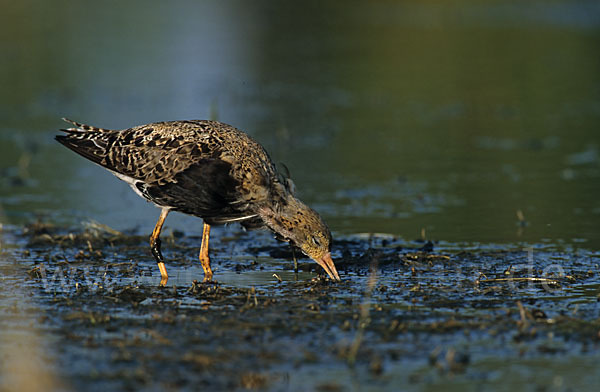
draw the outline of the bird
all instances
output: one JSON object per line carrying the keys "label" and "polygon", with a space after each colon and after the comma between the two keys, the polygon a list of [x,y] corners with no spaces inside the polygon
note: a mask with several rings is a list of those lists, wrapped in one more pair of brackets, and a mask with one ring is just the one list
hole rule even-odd
{"label": "bird", "polygon": [[278,240],[284,241],[299,249],[323,268],[332,281],[341,281],[331,256],[332,235],[327,225],[318,213],[295,196],[295,185],[289,177],[279,172],[264,147],[244,132],[230,125],[215,120],[189,120],[158,122],[119,130],[99,128],[63,118],[72,127],[59,130],[64,133],[54,136],[57,141],[76,153],[103,167],[128,184],[140,196],[160,208],[160,215],[150,237],[150,249],[161,274],[160,285],[165,286],[168,281],[168,275],[161,250],[160,234],[167,215],[172,211],[203,218],[203,229],[199,257],[204,273],[203,282],[211,282],[213,278],[209,254],[209,242],[211,226],[237,222],[247,229],[265,228],[273,232]]}

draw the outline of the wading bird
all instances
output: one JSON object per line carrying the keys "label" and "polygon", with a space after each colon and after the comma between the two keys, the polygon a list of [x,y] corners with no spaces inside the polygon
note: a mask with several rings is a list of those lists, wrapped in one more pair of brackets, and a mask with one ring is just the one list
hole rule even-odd
{"label": "wading bird", "polygon": [[204,271],[204,281],[211,281],[213,276],[208,251],[210,226],[236,222],[248,229],[267,228],[274,232],[278,239],[291,243],[320,265],[333,280],[340,281],[339,276],[331,257],[331,233],[319,214],[294,196],[292,183],[278,172],[264,148],[242,131],[221,122],[204,120],[159,122],[121,130],[107,130],[64,119],[75,127],[61,130],[66,134],[56,136],[56,140],[78,154],[107,169],[120,179],[128,183],[135,192],[161,209],[160,216],[150,237],[150,248],[160,270],[162,286],[167,283],[168,276],[161,251],[160,231],[169,212],[176,211],[202,218],[204,222],[199,258]]}

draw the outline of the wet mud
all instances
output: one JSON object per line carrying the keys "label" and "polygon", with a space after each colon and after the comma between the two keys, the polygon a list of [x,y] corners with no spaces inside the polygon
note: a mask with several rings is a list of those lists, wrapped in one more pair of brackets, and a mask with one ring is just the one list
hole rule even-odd
{"label": "wet mud", "polygon": [[416,390],[443,385],[447,390],[462,390],[465,385],[482,388],[524,382],[534,391],[581,387],[598,381],[597,363],[600,344],[600,253],[545,244],[501,246],[441,243],[421,240],[409,241],[386,235],[360,235],[337,239],[332,249],[342,282],[332,283],[318,266],[307,259],[299,259],[299,271],[295,274],[292,249],[251,233],[234,234],[216,231],[212,254],[216,283],[202,283],[202,270],[196,258],[201,239],[174,231],[163,237],[163,249],[172,281],[160,288],[160,276],[148,248],[148,237],[119,232],[95,223],[81,228],[65,228],[37,222],[25,227],[4,227],[5,251],[19,268],[24,286],[41,311],[37,321],[52,339],[53,360],[60,379],[75,390],[303,390],[334,391],[367,390]]}

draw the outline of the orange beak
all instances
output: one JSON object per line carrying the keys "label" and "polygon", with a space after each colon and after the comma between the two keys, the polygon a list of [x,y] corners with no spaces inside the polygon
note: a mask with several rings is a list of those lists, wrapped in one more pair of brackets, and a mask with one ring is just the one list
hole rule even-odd
{"label": "orange beak", "polygon": [[340,281],[340,279],[338,273],[331,257],[330,253],[328,252],[319,260],[320,259],[315,259],[315,260],[326,272],[332,280],[336,281]]}

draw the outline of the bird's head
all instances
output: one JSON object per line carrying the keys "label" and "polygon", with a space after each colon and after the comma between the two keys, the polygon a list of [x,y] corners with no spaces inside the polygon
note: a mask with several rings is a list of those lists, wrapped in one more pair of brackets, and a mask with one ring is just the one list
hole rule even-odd
{"label": "bird's head", "polygon": [[278,239],[289,242],[293,245],[301,249],[304,254],[311,258],[321,266],[327,273],[331,279],[338,281],[340,280],[338,273],[331,257],[331,247],[332,237],[329,229],[318,213],[294,197],[288,199],[286,204],[280,207],[278,211],[271,213],[265,220],[269,228],[275,232]]}

